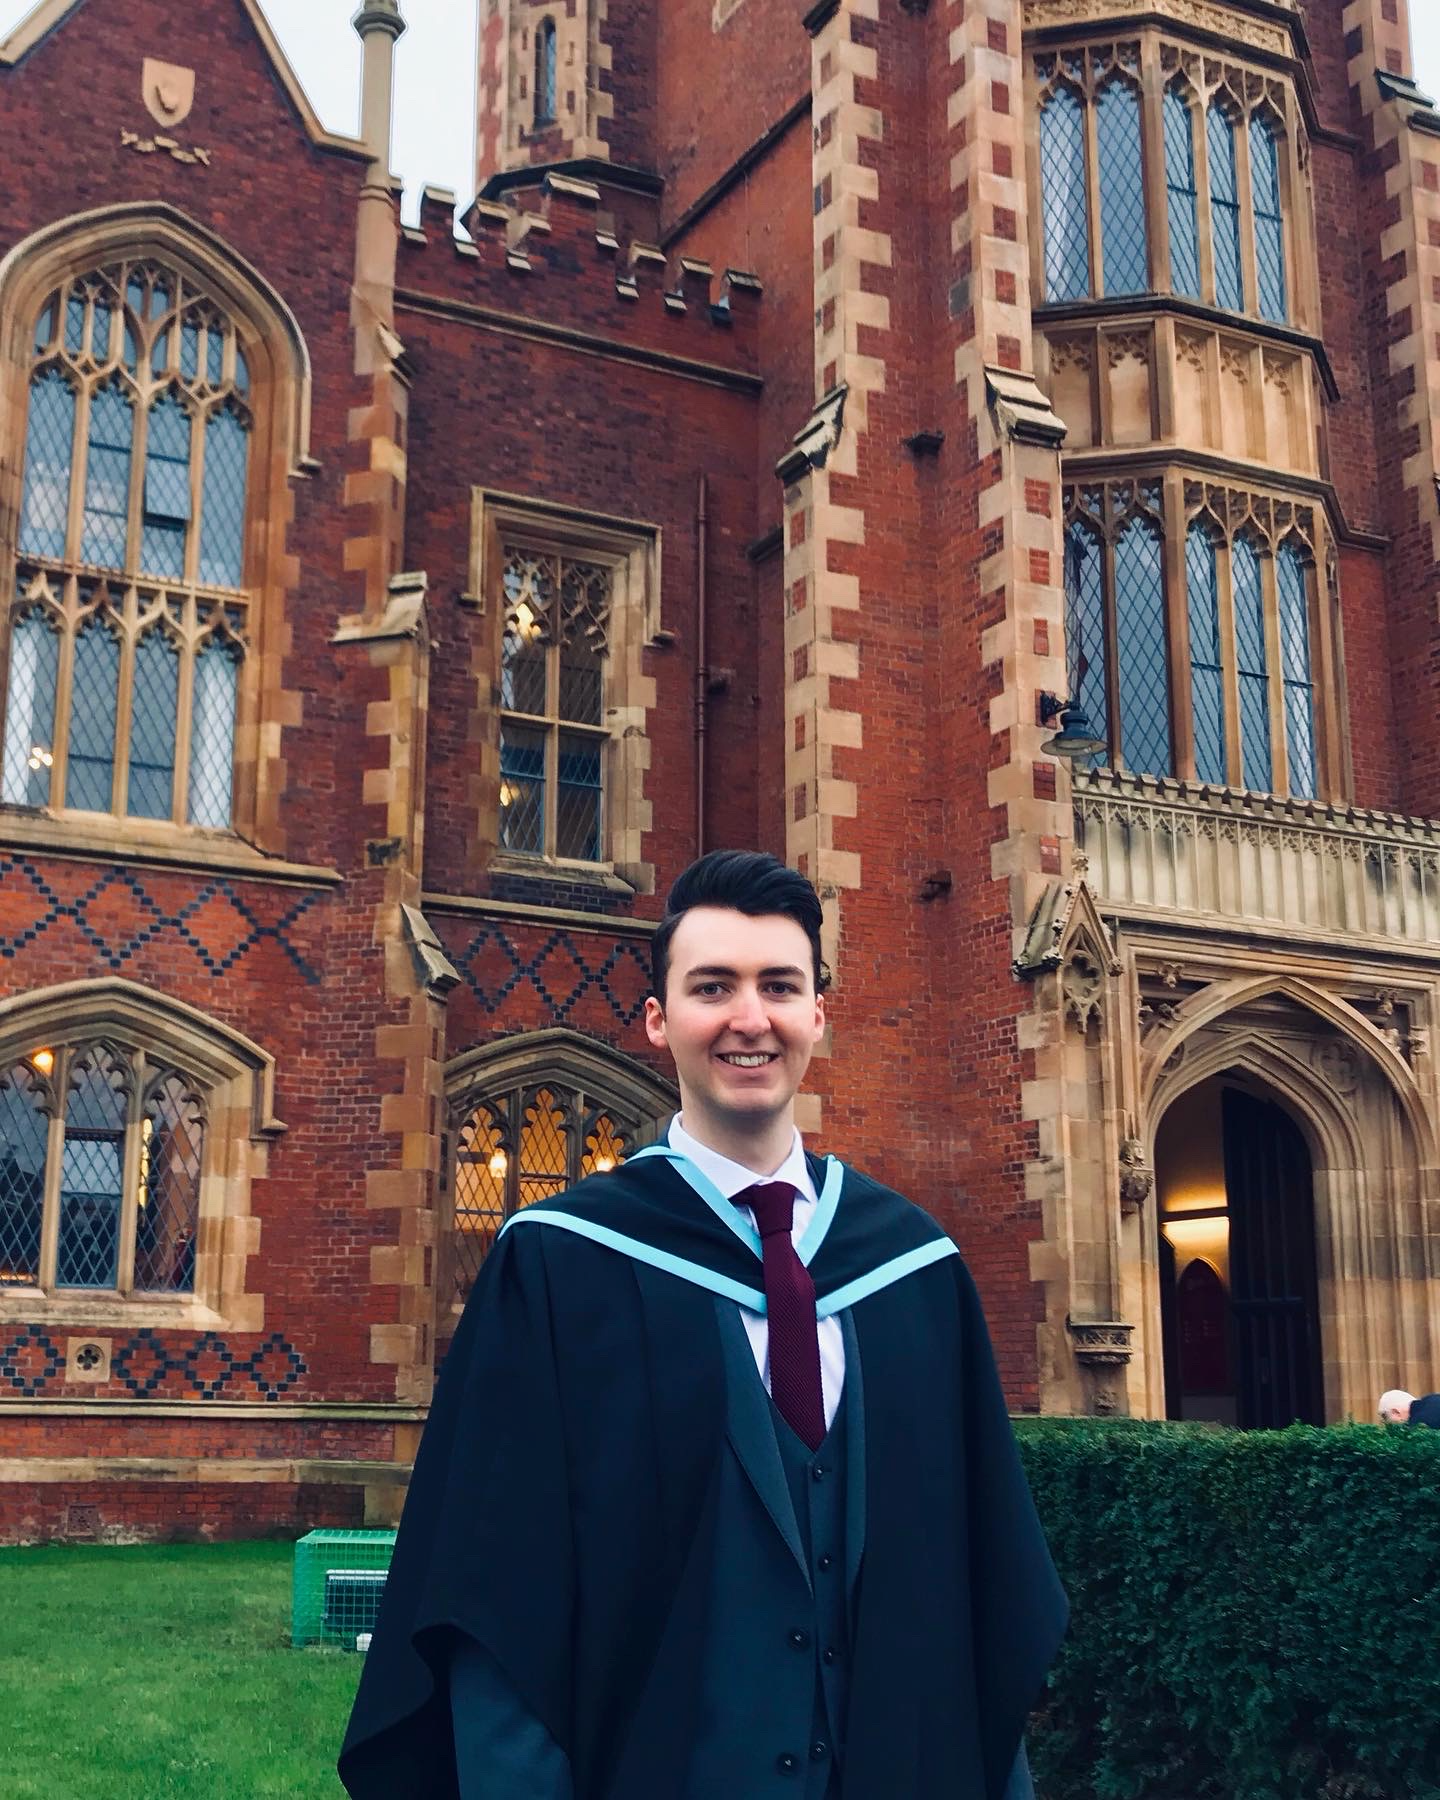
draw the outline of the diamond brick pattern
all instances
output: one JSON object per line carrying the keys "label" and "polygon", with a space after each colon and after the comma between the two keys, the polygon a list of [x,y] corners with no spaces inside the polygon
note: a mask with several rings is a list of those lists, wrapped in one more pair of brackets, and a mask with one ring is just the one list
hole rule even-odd
{"label": "diamond brick pattern", "polygon": [[1198,299],[1200,295],[1197,192],[1194,147],[1194,123],[1191,108],[1181,92],[1172,87],[1165,92],[1164,109],[1171,284],[1176,293]]}
{"label": "diamond brick pattern", "polygon": [[1233,545],[1232,560],[1243,785],[1254,792],[1269,792],[1273,784],[1271,748],[1268,664],[1265,636],[1260,556],[1248,539],[1240,538]]}
{"label": "diamond brick pattern", "polygon": [[[162,907],[139,876],[131,870],[113,868],[66,897],[60,890],[57,877],[44,875],[26,859],[0,855],[0,959],[12,959],[65,923],[74,928],[105,967],[118,973],[133,965],[151,943],[174,938],[192,949],[200,968],[214,976],[224,975],[265,944],[273,944],[307,983],[317,984],[322,977],[293,940],[292,930],[320,898],[312,893],[287,901],[276,916],[257,896],[225,881],[206,881],[173,911]],[[123,902],[118,911],[127,921],[122,933],[105,920],[116,915],[113,900]]]}
{"label": "diamond brick pattern", "polygon": [[64,1355],[58,1343],[44,1331],[35,1327],[26,1327],[6,1339],[0,1337],[0,1381],[23,1397],[32,1397],[41,1393],[63,1373],[65,1362]]}
{"label": "diamond brick pattern", "polygon": [[1149,285],[1139,94],[1126,83],[1116,79],[1104,88],[1095,104],[1100,188],[1102,266],[1105,294],[1112,295],[1144,292]]}
{"label": "diamond brick pattern", "polygon": [[1213,541],[1204,527],[1196,523],[1188,532],[1186,552],[1190,662],[1192,675],[1192,712],[1197,780],[1222,785],[1226,778],[1226,763],[1222,668],[1218,602],[1217,552]]}
{"label": "diamond brick pattern", "polygon": [[1052,302],[1086,297],[1089,292],[1089,231],[1083,108],[1077,97],[1062,88],[1046,102],[1040,113],[1040,157],[1044,200],[1046,297]]}
{"label": "diamond brick pattern", "polygon": [[646,946],[623,938],[606,949],[582,950],[574,934],[562,929],[547,934],[534,954],[526,958],[502,926],[487,923],[462,938],[460,932],[445,932],[448,952],[483,1014],[492,1015],[527,989],[540,1000],[547,1022],[567,1023],[586,999],[600,1003],[614,1022],[630,1028],[643,1016],[645,1000],[650,990],[650,973]]}
{"label": "diamond brick pattern", "polygon": [[38,376],[32,383],[26,453],[23,506],[19,545],[22,554],[59,559],[64,556],[76,407],[76,393],[62,374],[53,368]]}
{"label": "diamond brick pattern", "polygon": [[1158,533],[1142,520],[1131,520],[1115,545],[1115,594],[1121,746],[1126,769],[1161,776],[1173,773],[1169,716],[1169,675],[1161,540]]}
{"label": "diamond brick pattern", "polygon": [[147,1327],[128,1339],[112,1357],[112,1382],[137,1397],[255,1398],[274,1401],[296,1388],[310,1371],[304,1358],[281,1332],[270,1333],[247,1357],[214,1331],[205,1333],[182,1348],[164,1341],[156,1331]]}

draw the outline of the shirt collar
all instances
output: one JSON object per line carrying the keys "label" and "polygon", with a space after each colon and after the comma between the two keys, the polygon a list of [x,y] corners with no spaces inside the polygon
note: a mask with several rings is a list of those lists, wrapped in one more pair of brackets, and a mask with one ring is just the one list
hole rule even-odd
{"label": "shirt collar", "polygon": [[671,1121],[668,1132],[668,1141],[671,1147],[681,1152],[699,1167],[726,1199],[732,1199],[744,1189],[761,1180],[786,1181],[795,1188],[801,1200],[816,1201],[816,1195],[799,1131],[795,1129],[790,1151],[781,1166],[770,1174],[752,1170],[710,1148],[685,1130],[678,1112]]}

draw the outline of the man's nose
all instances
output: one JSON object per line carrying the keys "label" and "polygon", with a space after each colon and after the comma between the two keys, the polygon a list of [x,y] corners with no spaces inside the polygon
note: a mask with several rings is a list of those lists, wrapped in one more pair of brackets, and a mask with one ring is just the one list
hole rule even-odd
{"label": "man's nose", "polygon": [[747,1035],[759,1035],[769,1028],[768,1012],[757,988],[741,987],[736,991],[732,1004],[729,1022],[732,1029]]}

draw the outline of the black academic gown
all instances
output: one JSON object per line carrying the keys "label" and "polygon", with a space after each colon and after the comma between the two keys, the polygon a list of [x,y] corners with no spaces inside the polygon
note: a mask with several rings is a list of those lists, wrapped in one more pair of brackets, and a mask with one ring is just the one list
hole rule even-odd
{"label": "black academic gown", "polygon": [[1440,1429],[1440,1393],[1416,1397],[1412,1402],[1408,1422],[1413,1425],[1419,1425]]}
{"label": "black academic gown", "polygon": [[[755,1296],[760,1261],[664,1160],[634,1161],[543,1206],[549,1222],[513,1220],[488,1258],[445,1363],[410,1488],[389,1581],[339,1766],[353,1800],[456,1800],[448,1662],[458,1638],[480,1645],[569,1760],[576,1800],[655,1800],[680,1794],[695,1713],[725,1416],[725,1382],[713,1292]],[[867,1528],[855,1613],[843,1792],[847,1800],[954,1800],[958,1793],[999,1800],[1064,1626],[1065,1605],[1020,1467],[977,1296],[965,1267],[932,1219],[896,1194],[847,1169],[831,1227],[809,1265],[820,1305],[848,1305],[864,1366]]]}

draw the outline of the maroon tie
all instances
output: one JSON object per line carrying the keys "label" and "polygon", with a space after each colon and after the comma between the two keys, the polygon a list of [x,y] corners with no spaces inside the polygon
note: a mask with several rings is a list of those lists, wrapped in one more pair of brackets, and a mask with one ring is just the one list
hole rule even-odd
{"label": "maroon tie", "polygon": [[826,1432],[814,1284],[793,1245],[791,1236],[796,1190],[786,1181],[757,1184],[734,1196],[734,1205],[752,1209],[762,1241],[764,1284],[769,1329],[771,1396],[782,1416],[811,1451],[819,1446]]}

